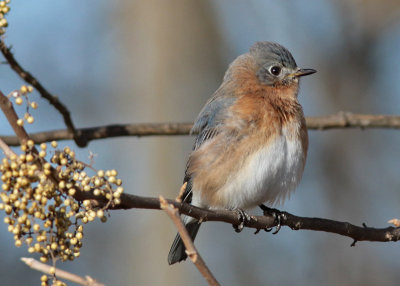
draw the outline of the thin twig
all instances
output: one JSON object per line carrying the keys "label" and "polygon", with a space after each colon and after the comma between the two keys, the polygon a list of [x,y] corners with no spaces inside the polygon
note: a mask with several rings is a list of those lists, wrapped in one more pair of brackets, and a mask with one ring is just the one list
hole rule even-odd
{"label": "thin twig", "polygon": [[0,91],[0,108],[3,112],[8,120],[12,128],[18,139],[19,144],[24,144],[28,139],[29,141],[29,136],[26,131],[23,127],[17,124],[18,116],[15,111],[10,100]]}
{"label": "thin twig", "polygon": [[178,195],[175,200],[178,202],[182,202],[182,198],[187,186],[187,182],[186,182],[181,186],[180,191]]}
{"label": "thin twig", "polygon": [[9,158],[13,156],[14,155],[16,156],[15,152],[0,138],[0,149],[2,149],[7,158]]}
{"label": "thin twig", "polygon": [[[128,136],[165,136],[188,135],[192,127],[192,123],[141,123],[137,124],[121,124],[109,125],[77,129],[77,132],[83,136],[88,141],[117,137]],[[374,128],[400,129],[400,116],[383,115],[354,114],[347,112],[340,112],[333,115],[314,117],[306,117],[307,127],[310,130],[347,129],[351,128],[368,129]],[[55,130],[53,131],[40,132],[30,134],[32,139],[37,143],[49,142],[54,140],[58,141],[63,140],[69,140],[73,139],[73,134],[67,130]],[[5,142],[11,146],[15,146],[19,144],[18,138],[14,136],[0,136]]]}
{"label": "thin twig", "polygon": [[362,129],[378,128],[395,129],[400,129],[400,116],[396,115],[382,115],[360,114],[355,114],[348,112],[341,111],[336,114],[326,116],[312,117],[307,117],[306,120],[307,128],[310,129],[322,130],[333,129],[357,128]]}
{"label": "thin twig", "polygon": [[181,219],[177,208],[176,208],[171,204],[169,204],[161,195],[159,199],[161,209],[165,211],[174,223],[175,224],[185,246],[187,255],[191,260],[192,262],[197,268],[202,275],[207,281],[209,285],[220,285],[212,273],[206,265],[200,254],[198,252],[194,245],[192,240],[188,232]]}
{"label": "thin twig", "polygon": [[60,112],[63,117],[65,123],[67,127],[68,131],[72,136],[78,146],[84,147],[88,144],[83,135],[82,137],[79,131],[75,127],[71,118],[70,113],[66,106],[55,96],[50,93],[34,76],[23,68],[14,57],[14,56],[10,49],[6,45],[4,41],[0,38],[0,50],[3,55],[12,69],[26,82],[34,87],[40,94],[44,98]]}
{"label": "thin twig", "polygon": [[[56,272],[55,273],[56,277],[62,279],[70,281],[81,285],[88,286],[104,286],[106,285],[98,282],[94,279],[88,276],[85,276],[85,278],[79,276],[63,270],[56,268]],[[47,274],[51,274],[50,268],[52,268],[51,266],[40,262],[32,258],[28,258],[24,257],[20,259],[27,265],[31,268],[40,272]]]}

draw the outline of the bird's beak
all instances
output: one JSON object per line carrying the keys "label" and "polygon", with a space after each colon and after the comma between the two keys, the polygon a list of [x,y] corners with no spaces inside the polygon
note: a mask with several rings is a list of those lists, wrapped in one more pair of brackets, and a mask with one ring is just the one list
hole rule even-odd
{"label": "bird's beak", "polygon": [[316,70],[312,69],[298,69],[297,71],[290,75],[293,77],[299,77],[309,75],[317,72]]}

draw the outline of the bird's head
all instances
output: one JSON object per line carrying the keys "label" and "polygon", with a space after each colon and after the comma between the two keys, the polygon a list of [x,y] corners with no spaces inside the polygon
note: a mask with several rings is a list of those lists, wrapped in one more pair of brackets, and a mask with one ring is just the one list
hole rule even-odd
{"label": "bird's head", "polygon": [[303,69],[298,67],[291,53],[284,47],[278,44],[270,42],[257,42],[250,48],[250,54],[254,59],[258,69],[256,72],[257,77],[261,84],[266,85],[286,85],[298,84],[299,81],[299,77],[312,74],[317,71],[313,69]]}

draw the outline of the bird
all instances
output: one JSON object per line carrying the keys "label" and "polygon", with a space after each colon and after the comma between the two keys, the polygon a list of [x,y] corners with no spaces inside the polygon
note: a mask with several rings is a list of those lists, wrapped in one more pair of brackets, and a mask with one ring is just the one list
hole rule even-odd
{"label": "bird", "polygon": [[[229,66],[219,87],[201,110],[191,130],[191,134],[197,134],[193,147],[187,162],[184,180],[186,187],[182,196],[182,201],[198,207],[214,210],[223,209],[236,210],[248,216],[244,211],[259,206],[264,210],[268,209],[263,203],[272,205],[283,202],[297,186],[302,176],[306,161],[308,146],[308,135],[303,110],[298,100],[299,78],[317,72],[313,69],[303,69],[298,67],[291,53],[282,45],[272,42],[263,41],[254,43],[248,52],[237,57]],[[187,256],[183,242],[178,232],[168,255],[168,264],[172,264],[185,260]],[[194,240],[202,223],[189,216],[183,216],[183,221],[190,236]]]}

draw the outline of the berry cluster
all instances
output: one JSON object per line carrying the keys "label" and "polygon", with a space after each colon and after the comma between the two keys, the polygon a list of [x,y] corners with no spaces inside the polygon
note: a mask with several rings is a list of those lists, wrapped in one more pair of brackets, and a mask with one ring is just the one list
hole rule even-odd
{"label": "berry cluster", "polygon": [[26,103],[26,111],[24,115],[24,118],[19,118],[16,123],[20,126],[23,126],[25,121],[30,124],[34,123],[34,118],[31,114],[30,112],[30,108],[37,109],[38,105],[35,101],[30,101],[28,94],[32,92],[33,91],[33,87],[29,85],[22,85],[21,88],[10,93],[8,97],[11,97],[15,99],[15,103],[18,105],[23,105],[25,99]]}
{"label": "berry cluster", "polygon": [[5,29],[8,25],[8,23],[6,19],[5,20],[5,15],[10,11],[10,7],[9,6],[10,0],[3,0],[1,1],[0,2],[0,35],[2,35],[5,33]]}
{"label": "berry cluster", "polygon": [[[110,205],[119,204],[121,195],[123,191],[121,180],[117,178],[117,170],[93,171],[97,174],[90,176],[84,171],[92,167],[76,159],[74,151],[67,147],[62,150],[57,150],[57,142],[52,142],[50,149],[44,142],[40,146],[40,150],[36,150],[34,142],[30,140],[25,144],[21,146],[22,153],[2,159],[0,166],[1,179],[2,183],[0,210],[4,210],[6,214],[4,221],[8,226],[8,231],[14,235],[15,245],[18,247],[25,243],[28,247],[28,253],[39,253],[41,262],[61,260],[73,260],[80,255],[83,236],[83,225],[98,218],[104,223],[107,219],[105,212]],[[76,200],[87,195],[95,200]],[[45,161],[49,154],[51,158],[49,162]]]}

